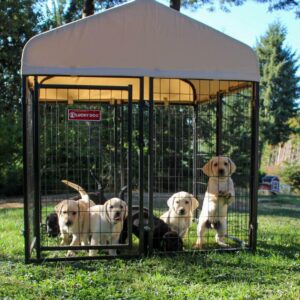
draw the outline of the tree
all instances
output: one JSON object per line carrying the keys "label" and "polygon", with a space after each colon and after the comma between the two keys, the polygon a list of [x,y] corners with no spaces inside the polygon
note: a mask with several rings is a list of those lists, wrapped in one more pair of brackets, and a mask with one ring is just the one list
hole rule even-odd
{"label": "tree", "polygon": [[261,134],[262,144],[267,143],[274,145],[287,141],[293,130],[289,124],[288,120],[296,114],[296,100],[299,95],[299,79],[296,74],[298,68],[296,55],[290,48],[284,45],[286,34],[286,29],[279,23],[275,23],[270,25],[266,34],[262,36],[256,47],[256,51],[259,57],[261,80],[260,84],[261,88],[260,106]]}
{"label": "tree", "polygon": [[180,11],[181,1],[179,0],[170,0],[170,7],[178,11]]}
{"label": "tree", "polygon": [[94,5],[94,1],[92,0],[84,0],[83,3],[83,12],[82,17],[86,17],[94,14],[95,7]]}
{"label": "tree", "polygon": [[36,1],[30,0],[11,0],[9,1],[0,1],[0,193],[7,193],[9,189],[13,193],[22,192],[22,130],[20,114],[21,112],[21,87],[20,66],[22,49],[29,38],[37,33],[38,15],[35,11],[34,5]]}
{"label": "tree", "polygon": [[289,184],[295,192],[299,193],[300,189],[300,165],[299,163],[293,164],[286,163],[284,168],[282,172],[281,173],[281,177],[285,183]]}
{"label": "tree", "polygon": [[[186,7],[191,7],[195,9],[197,9],[200,7],[206,6],[210,6],[210,10],[214,10],[217,1],[218,3],[219,1],[219,5],[221,9],[225,11],[229,11],[230,6],[239,6],[244,4],[247,0],[222,0],[216,1],[212,0],[182,0],[182,5]],[[254,0],[257,1],[255,2],[268,4],[268,10],[270,11],[279,10],[294,11],[295,14],[297,18],[300,18],[300,2],[297,0],[280,0],[276,1],[272,0]]]}

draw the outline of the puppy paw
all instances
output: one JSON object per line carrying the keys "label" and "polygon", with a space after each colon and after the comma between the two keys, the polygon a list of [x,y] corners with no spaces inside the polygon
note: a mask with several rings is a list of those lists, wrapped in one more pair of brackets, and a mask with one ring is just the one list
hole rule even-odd
{"label": "puppy paw", "polygon": [[75,252],[71,250],[69,250],[66,255],[66,257],[74,257],[75,256]]}
{"label": "puppy paw", "polygon": [[228,199],[233,196],[231,194],[230,192],[223,191],[219,191],[218,196],[221,197]]}
{"label": "puppy paw", "polygon": [[198,243],[195,243],[192,247],[192,249],[197,250],[202,249],[202,244]]}
{"label": "puppy paw", "polygon": [[222,241],[217,241],[217,244],[222,247],[225,248],[229,247],[229,245]]}
{"label": "puppy paw", "polygon": [[232,194],[229,192],[225,192],[224,195],[225,198],[228,199],[232,197]]}

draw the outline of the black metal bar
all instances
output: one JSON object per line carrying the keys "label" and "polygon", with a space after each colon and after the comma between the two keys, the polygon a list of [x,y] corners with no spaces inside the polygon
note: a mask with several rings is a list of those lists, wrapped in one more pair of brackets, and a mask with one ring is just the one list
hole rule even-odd
{"label": "black metal bar", "polygon": [[104,245],[85,245],[71,246],[63,245],[57,246],[43,246],[42,245],[41,250],[46,251],[53,251],[79,250],[99,249],[128,249],[129,244],[108,244]]}
{"label": "black metal bar", "polygon": [[144,157],[143,153],[144,145],[144,133],[143,135],[144,122],[143,118],[144,110],[143,112],[144,106],[144,78],[140,78],[140,85],[139,116],[139,204],[140,208],[139,221],[140,226],[139,241],[139,249],[140,253],[143,253],[144,247],[144,213],[143,215],[144,195]]}
{"label": "black metal bar", "polygon": [[118,116],[118,106],[116,102],[114,104],[114,194],[117,195],[119,188],[117,182],[117,173],[118,155]]}
{"label": "black metal bar", "polygon": [[216,119],[216,155],[218,156],[222,154],[222,100],[223,96],[219,91],[217,94],[217,100]]}
{"label": "black metal bar", "polygon": [[127,226],[128,228],[129,248],[132,248],[132,85],[129,85],[128,88],[128,125],[127,123],[128,129],[127,137],[128,139],[128,143],[127,164],[127,176],[128,196],[128,219],[127,217],[128,222]]}
{"label": "black metal bar", "polygon": [[153,159],[153,135],[154,125],[153,121],[154,105],[153,90],[154,92],[153,85],[153,77],[149,78],[149,121],[148,128],[149,132],[148,159],[148,198],[149,220],[149,224],[150,230],[148,233],[148,239],[149,237],[148,243],[149,247],[148,252],[149,255],[152,255],[153,251],[153,230],[154,226],[153,219],[153,188],[154,184],[153,171],[154,166]]}
{"label": "black metal bar", "polygon": [[243,248],[237,247],[231,248],[209,248],[196,250],[192,250],[174,251],[162,252],[164,251],[159,252],[155,252],[155,256],[161,257],[166,256],[174,256],[178,255],[182,256],[184,254],[182,253],[189,255],[203,255],[209,253],[232,253],[240,251],[246,251],[244,252],[251,250],[247,247]]}
{"label": "black metal bar", "polygon": [[198,115],[198,106],[199,105],[195,104],[193,112],[193,194],[196,198],[197,196],[197,154],[198,150],[197,143],[197,133]]}
{"label": "black metal bar", "polygon": [[30,231],[29,222],[29,215],[28,211],[29,207],[28,202],[28,182],[27,171],[28,173],[27,164],[28,166],[27,157],[27,151],[28,153],[27,144],[27,125],[28,121],[27,114],[27,99],[26,94],[27,90],[26,81],[26,76],[22,76],[22,100],[23,130],[23,182],[24,204],[24,236],[25,242],[24,240],[25,252],[25,264],[29,263],[30,259],[30,234],[29,229]]}
{"label": "black metal bar", "polygon": [[[197,180],[197,176],[198,154],[198,134],[197,130],[198,122],[198,106],[197,102],[194,106],[193,115],[193,194],[196,199],[198,195],[197,183],[199,181]],[[198,210],[196,210],[193,217],[198,218]]]}
{"label": "black metal bar", "polygon": [[121,187],[123,187],[125,185],[124,166],[124,106],[123,102],[122,102],[120,107],[121,111],[120,131],[120,141],[121,139],[120,146],[120,174],[121,178],[120,179],[121,183]]}
{"label": "black metal bar", "polygon": [[63,257],[57,257],[43,258],[39,260],[35,259],[30,259],[29,263],[47,263],[69,261],[69,262],[76,261],[98,260],[109,260],[118,258],[119,259],[125,259],[123,260],[132,259],[137,259],[141,257],[137,255],[119,255],[115,256],[111,255],[107,255],[99,256],[101,255],[97,256],[83,256]]}
{"label": "black metal bar", "polygon": [[253,85],[252,93],[251,114],[251,158],[250,193],[250,227],[249,239],[250,241],[250,247],[254,253],[256,251],[257,237],[257,202],[258,194],[257,196],[258,184],[258,163],[259,165],[258,158],[258,140],[259,130],[258,132],[259,124],[259,83],[255,82]]}
{"label": "black metal bar", "polygon": [[35,205],[34,210],[34,230],[36,241],[36,253],[38,261],[41,257],[41,253],[40,246],[41,246],[40,239],[40,232],[41,208],[40,199],[41,201],[40,194],[40,162],[39,139],[39,87],[37,77],[36,75],[34,78],[34,88],[33,111],[33,148],[34,170],[34,201]]}
{"label": "black metal bar", "polygon": [[125,86],[118,86],[100,85],[96,85],[98,86],[92,85],[76,85],[58,84],[40,84],[39,87],[42,88],[49,88],[62,89],[84,89],[103,90],[120,90],[127,91],[129,87]]}

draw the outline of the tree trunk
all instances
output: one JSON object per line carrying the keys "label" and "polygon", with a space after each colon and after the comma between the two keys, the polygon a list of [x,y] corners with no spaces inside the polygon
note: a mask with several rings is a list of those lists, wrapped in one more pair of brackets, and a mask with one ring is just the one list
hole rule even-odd
{"label": "tree trunk", "polygon": [[170,8],[172,8],[178,11],[180,11],[181,1],[182,0],[170,0]]}
{"label": "tree trunk", "polygon": [[94,1],[92,0],[84,0],[83,3],[83,9],[82,18],[89,16],[94,14]]}

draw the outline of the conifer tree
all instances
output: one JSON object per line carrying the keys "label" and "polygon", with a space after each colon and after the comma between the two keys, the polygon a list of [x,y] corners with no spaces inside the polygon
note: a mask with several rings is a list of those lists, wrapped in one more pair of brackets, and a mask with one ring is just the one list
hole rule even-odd
{"label": "conifer tree", "polygon": [[268,143],[273,145],[287,141],[293,130],[289,124],[288,120],[295,115],[296,109],[296,100],[299,95],[299,78],[296,73],[298,68],[296,54],[292,49],[285,45],[286,33],[286,29],[279,23],[275,23],[270,25],[265,35],[261,37],[256,47],[256,51],[259,59],[261,79],[260,84],[260,132],[262,143]]}

